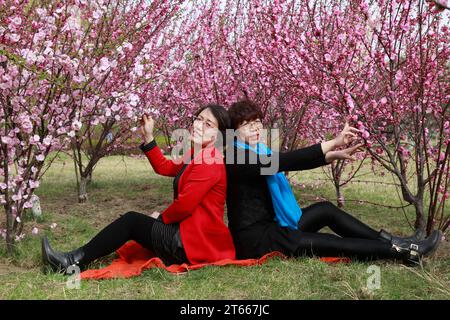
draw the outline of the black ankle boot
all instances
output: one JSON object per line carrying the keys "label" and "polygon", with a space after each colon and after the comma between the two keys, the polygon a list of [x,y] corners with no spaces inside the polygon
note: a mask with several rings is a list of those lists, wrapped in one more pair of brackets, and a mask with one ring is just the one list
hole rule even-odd
{"label": "black ankle boot", "polygon": [[[44,272],[48,271],[49,267],[53,272],[57,272],[67,274],[69,266],[78,266],[81,270],[84,266],[83,260],[84,256],[84,252],[82,248],[77,249],[66,253],[62,252],[57,252],[52,249],[46,236],[41,241],[42,249],[42,258],[44,266]],[[70,270],[69,270],[69,273],[75,272]]]}
{"label": "black ankle boot", "polygon": [[380,239],[389,242],[392,246],[393,252],[397,253],[404,263],[408,265],[416,265],[421,263],[422,257],[427,256],[433,253],[437,248],[441,240],[442,234],[439,230],[435,230],[427,239],[423,240],[414,240],[418,238],[414,236],[406,238],[395,237],[381,229],[380,234]]}

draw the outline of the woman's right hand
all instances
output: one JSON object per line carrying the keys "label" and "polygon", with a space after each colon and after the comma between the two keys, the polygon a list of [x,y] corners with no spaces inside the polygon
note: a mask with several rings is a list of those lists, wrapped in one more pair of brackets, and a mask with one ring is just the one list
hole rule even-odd
{"label": "woman's right hand", "polygon": [[144,114],[142,117],[140,130],[143,138],[146,144],[154,140],[153,134],[154,126],[154,121],[152,117]]}

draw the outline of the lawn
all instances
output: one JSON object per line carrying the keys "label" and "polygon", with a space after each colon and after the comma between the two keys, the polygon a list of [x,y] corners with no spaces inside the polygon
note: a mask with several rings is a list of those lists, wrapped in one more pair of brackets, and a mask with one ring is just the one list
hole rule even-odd
{"label": "lawn", "polygon": [[[44,234],[48,235],[53,246],[59,250],[72,249],[83,244],[96,234],[96,232],[123,213],[132,210],[145,213],[163,210],[172,200],[172,179],[155,175],[146,158],[114,156],[102,159],[95,170],[92,183],[89,188],[89,203],[78,204],[73,162],[63,154],[47,172],[38,191],[43,211],[43,220],[37,221],[28,216],[26,226],[27,236],[17,246],[14,257],[7,257],[4,242],[0,246],[0,299],[450,299],[450,244],[448,240],[443,242],[434,257],[427,259],[424,268],[411,268],[389,261],[329,265],[314,258],[287,259],[275,258],[262,266],[244,267],[229,266],[223,267],[209,267],[179,275],[174,275],[158,269],[152,269],[135,278],[98,281],[82,281],[80,289],[69,289],[66,284],[67,277],[56,274],[46,275],[41,272],[40,251],[40,237]],[[377,229],[383,228],[398,234],[409,234],[411,230],[405,218],[413,220],[414,214],[409,207],[406,212],[356,201],[347,201],[344,209]],[[298,173],[295,178],[305,186],[295,188],[301,207],[317,201],[316,197],[333,200],[335,196],[331,183],[322,180],[324,175],[320,168],[312,171]],[[362,200],[396,206],[401,204],[394,187],[371,183],[367,184],[355,183],[344,189],[347,200]],[[381,277],[380,288],[371,290],[367,286],[372,264],[379,267]],[[393,182],[391,178],[366,174],[364,180]],[[94,267],[104,265],[113,259],[112,255],[94,263]],[[34,227],[39,227],[39,235],[33,236],[29,230]],[[50,229],[51,223],[58,223],[56,228]],[[0,223],[5,223],[2,215]]]}

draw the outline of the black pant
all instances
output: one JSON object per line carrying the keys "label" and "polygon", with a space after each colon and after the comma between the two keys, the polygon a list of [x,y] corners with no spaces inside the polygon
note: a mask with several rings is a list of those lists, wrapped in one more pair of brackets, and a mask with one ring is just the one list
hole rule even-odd
{"label": "black pant", "polygon": [[98,258],[105,256],[114,252],[129,240],[133,240],[149,250],[152,250],[152,241],[151,232],[155,219],[141,213],[130,211],[121,216],[98,233],[95,237],[82,247],[84,252],[83,264],[86,264]]}
{"label": "black pant", "polygon": [[[298,246],[295,251],[294,255],[298,256],[305,255],[330,256],[345,256],[365,260],[372,259],[395,258],[396,254],[391,249],[391,244],[379,238],[379,233],[370,227],[339,208],[330,202],[319,202],[302,209],[302,216],[299,222],[296,240]],[[338,235],[317,232],[324,227],[328,227]]]}

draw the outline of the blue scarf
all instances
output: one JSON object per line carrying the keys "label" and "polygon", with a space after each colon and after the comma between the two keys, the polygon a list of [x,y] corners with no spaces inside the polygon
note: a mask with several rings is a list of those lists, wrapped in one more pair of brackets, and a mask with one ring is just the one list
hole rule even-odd
{"label": "blue scarf", "polygon": [[[302,213],[301,209],[298,205],[288,181],[284,174],[280,172],[274,175],[265,176],[267,181],[273,204],[275,213],[275,220],[280,226],[292,229],[297,230],[299,221],[301,217]],[[256,146],[256,149],[241,141],[235,140],[235,147],[246,150],[250,150],[258,154],[270,155],[272,150],[264,144],[259,142]]]}

